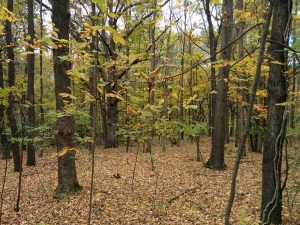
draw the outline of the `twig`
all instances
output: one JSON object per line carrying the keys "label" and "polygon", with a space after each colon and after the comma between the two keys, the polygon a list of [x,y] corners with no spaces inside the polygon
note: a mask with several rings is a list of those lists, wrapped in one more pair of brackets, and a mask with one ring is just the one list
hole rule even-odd
{"label": "twig", "polygon": [[191,188],[185,189],[184,191],[168,200],[167,203],[169,204],[176,200],[182,196],[190,192],[194,191],[198,189],[200,189],[201,185],[199,184],[198,186]]}

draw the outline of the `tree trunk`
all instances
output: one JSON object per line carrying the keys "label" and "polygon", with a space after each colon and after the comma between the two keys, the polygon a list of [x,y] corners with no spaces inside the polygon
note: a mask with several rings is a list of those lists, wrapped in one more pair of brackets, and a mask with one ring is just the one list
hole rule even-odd
{"label": "tree trunk", "polygon": [[[186,0],[184,0],[183,5],[184,3],[184,26],[182,34],[181,32],[182,41],[181,39],[182,44],[181,57],[181,73],[179,77],[179,100],[178,105],[179,103],[178,120],[179,124],[182,123],[183,123],[184,112],[183,103],[183,92],[184,84],[183,73],[185,69],[185,60],[186,42],[187,22],[187,9],[188,1]],[[177,146],[179,147],[184,134],[182,130],[181,132],[182,125],[179,125],[178,133]]]}
{"label": "tree trunk", "polygon": [[[39,100],[40,108],[40,116],[41,116],[40,120],[40,124],[43,125],[44,125],[45,121],[44,111],[43,104],[44,91],[43,82],[43,52],[41,49],[40,52],[39,58],[40,60],[39,65],[40,75],[39,73],[40,87],[40,96]],[[41,1],[40,6],[40,36],[43,37],[43,22],[42,5],[42,0],[39,1]],[[42,155],[42,150],[41,153]]]}
{"label": "tree trunk", "polygon": [[[113,97],[108,97],[107,100],[106,120],[107,120],[106,128],[107,134],[105,145],[105,148],[114,148],[118,147],[119,143],[118,142],[118,138],[116,134],[117,130],[118,114],[117,104],[118,102],[117,98]],[[108,85],[110,86],[105,89],[110,90],[106,92],[108,93],[112,93],[112,92],[115,88],[110,84]],[[115,81],[116,83],[113,85],[117,85],[117,81],[116,79]]]}
{"label": "tree trunk", "polygon": [[[115,148],[119,146],[119,144],[118,137],[116,133],[118,129],[117,130],[118,118],[118,99],[115,97],[108,97],[107,99],[106,118],[107,122],[106,127],[107,134],[105,142],[105,148]],[[117,93],[118,85],[117,69],[115,65],[113,65],[108,68],[108,80],[109,84],[107,85],[106,86],[106,93],[111,94]],[[110,35],[109,40],[109,46],[105,46],[109,48],[110,49],[105,51],[110,52],[109,56],[109,60],[116,60],[117,56],[116,49],[116,44],[113,39],[112,35]],[[111,28],[116,29],[117,25],[117,19],[110,17],[108,23]],[[110,13],[111,12],[113,12],[113,8],[112,1],[107,2]]]}
{"label": "tree trunk", "polygon": [[278,0],[274,2],[274,9],[271,36],[271,43],[268,50],[270,57],[270,66],[267,90],[267,104],[268,108],[266,137],[263,155],[262,178],[262,192],[261,219],[264,224],[281,224],[282,220],[281,216],[282,206],[281,172],[282,152],[283,143],[285,136],[285,130],[286,128],[284,118],[285,107],[277,104],[285,103],[287,96],[287,92],[286,81],[284,72],[287,70],[286,65],[287,61],[283,44],[287,44],[288,38],[289,18],[292,6],[292,2],[288,0]]}
{"label": "tree trunk", "polygon": [[[155,22],[150,30],[149,34],[149,38],[151,43],[151,58],[150,56],[151,71],[155,71],[156,65],[156,53],[155,30],[156,23]],[[154,129],[152,125],[153,123],[154,125],[154,115],[151,117],[149,117],[149,129],[147,133],[146,152],[150,154],[152,153],[152,145],[153,133]],[[148,93],[148,104],[153,106],[154,104],[154,97],[155,99],[154,92],[154,82],[155,78],[154,77],[150,77],[148,81],[149,90]],[[157,15],[156,10],[157,4],[157,0],[153,0],[152,5],[153,3],[152,8],[155,9],[152,16],[152,21],[156,21],[156,16]],[[150,161],[153,161],[152,157]],[[151,111],[150,107],[149,110]]]}
{"label": "tree trunk", "polygon": [[[207,18],[208,24],[209,45],[210,50],[211,64],[212,65],[217,61],[217,57],[215,53],[216,53],[221,27],[218,28],[218,34],[216,37],[215,33],[212,20],[211,17],[210,0],[203,0],[204,10]],[[210,81],[211,83],[211,93],[209,101],[210,102],[209,113],[209,127],[213,127],[209,129],[209,132],[212,138],[212,142],[213,144],[214,133],[214,129],[213,129],[215,117],[216,107],[216,89],[217,85],[216,78],[216,69],[212,66],[211,67]]]}
{"label": "tree trunk", "polygon": [[[10,148],[13,152],[14,166],[14,172],[20,172],[22,169],[20,153],[19,147],[19,143],[17,139],[19,137],[18,133],[17,122],[15,118],[15,93],[14,89],[15,83],[15,75],[14,54],[12,38],[12,25],[10,21],[6,20],[6,36],[7,52],[7,56],[9,60],[8,67],[8,79],[9,87],[11,88],[9,93],[8,100],[8,104],[7,111],[6,111],[11,131],[11,138],[13,139],[10,144]],[[8,0],[7,3],[7,9],[12,12],[13,12],[13,0]]]}
{"label": "tree trunk", "polygon": [[[1,147],[3,152],[2,159],[9,159],[11,158],[9,149],[8,140],[5,131],[5,107],[2,103],[0,106],[0,131],[1,143]],[[2,49],[0,49],[0,88],[4,89],[4,78],[2,56]]]}
{"label": "tree trunk", "polygon": [[[230,67],[229,63],[231,56],[231,46],[229,46],[221,52],[221,59],[227,64],[221,67],[219,73],[219,79],[217,89],[216,110],[215,114],[214,127],[214,139],[211,152],[210,157],[206,165],[207,167],[215,169],[225,169],[226,167],[224,160],[225,137],[226,131],[228,128],[224,122],[228,120],[228,95],[227,97],[228,87],[229,71]],[[233,0],[223,0],[223,15],[222,36],[222,49],[229,44],[232,38],[232,32],[233,10]]]}
{"label": "tree trunk", "polygon": [[[243,101],[245,101],[245,88],[246,84],[243,80],[245,79],[245,74],[244,72],[242,73],[238,73],[239,82],[238,97],[237,105],[238,115],[237,113],[238,121],[237,128],[236,132],[238,132],[238,141],[240,142],[242,139],[244,127],[244,110]],[[238,41],[238,51],[239,59],[245,58],[244,57],[244,37],[240,37]],[[238,36],[242,35],[244,31],[245,22],[241,21],[239,21],[237,25],[238,31]],[[237,10],[243,10],[243,0],[238,0],[236,3]],[[243,152],[243,156],[246,156],[246,149],[244,148]]]}
{"label": "tree trunk", "polygon": [[[90,85],[90,92],[94,99],[90,102],[90,109],[89,113],[90,117],[90,135],[93,141],[89,142],[89,151],[92,152],[95,148],[95,136],[96,138],[97,112],[96,107],[97,107],[96,103],[97,95],[97,88],[96,90],[97,84],[98,64],[98,33],[95,33],[97,34],[92,36],[92,42],[90,45],[90,51],[94,56],[94,65],[91,70],[89,79]],[[96,4],[92,2],[92,17],[95,17],[96,13]],[[96,22],[94,18],[92,21],[92,25],[95,26]]]}
{"label": "tree trunk", "polygon": [[[69,77],[66,75],[66,71],[71,68],[71,64],[67,61],[60,60],[60,57],[67,56],[69,52],[67,45],[53,50],[54,71],[55,81],[56,108],[57,112],[57,119],[54,133],[56,137],[57,145],[57,151],[60,152],[65,151],[67,152],[58,158],[58,183],[57,192],[64,192],[77,191],[80,187],[76,173],[75,155],[74,144],[74,116],[68,112],[68,105],[70,102],[70,97],[62,97],[61,93],[71,94],[70,88],[71,84]],[[69,4],[69,0],[52,0],[52,21],[58,30],[58,38],[61,39],[69,40],[69,25],[70,21]]]}
{"label": "tree trunk", "polygon": [[[28,78],[27,95],[27,100],[28,100],[30,104],[28,108],[27,114],[28,116],[28,124],[29,128],[27,150],[27,166],[33,166],[36,164],[35,155],[35,147],[33,143],[34,134],[33,129],[35,125],[35,108],[34,104],[35,104],[34,82],[34,66],[35,60],[34,49],[30,47],[28,47],[28,51],[32,54],[27,54],[27,74]],[[27,0],[28,12],[28,33],[30,37],[29,43],[33,45],[34,33],[34,23],[33,0]]]}

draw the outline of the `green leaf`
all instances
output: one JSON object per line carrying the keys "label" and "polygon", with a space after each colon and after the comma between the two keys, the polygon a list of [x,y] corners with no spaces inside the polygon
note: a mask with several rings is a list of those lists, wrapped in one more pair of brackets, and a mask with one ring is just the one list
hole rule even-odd
{"label": "green leaf", "polygon": [[143,117],[152,117],[153,115],[153,113],[149,111],[142,111],[141,114]]}
{"label": "green leaf", "polygon": [[92,0],[92,2],[97,4],[101,10],[102,12],[106,12],[107,10],[106,1],[104,0]]}

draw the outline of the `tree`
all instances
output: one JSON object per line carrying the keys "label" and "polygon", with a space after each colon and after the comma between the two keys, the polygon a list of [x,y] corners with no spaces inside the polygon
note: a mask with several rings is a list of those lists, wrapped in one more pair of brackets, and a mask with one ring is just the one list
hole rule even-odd
{"label": "tree", "polygon": [[74,147],[74,116],[71,111],[72,106],[70,97],[71,93],[71,88],[70,90],[71,83],[69,78],[66,73],[71,67],[70,62],[63,60],[69,53],[68,44],[66,43],[69,39],[69,33],[70,15],[69,8],[70,0],[52,0],[52,21],[58,33],[57,38],[63,42],[58,43],[57,48],[53,48],[54,74],[57,117],[56,125],[54,133],[57,141],[58,161],[58,186],[57,191],[64,192],[76,191],[81,188],[77,179],[75,159],[76,151]]}
{"label": "tree", "polygon": [[[11,132],[10,149],[11,149],[13,153],[14,165],[14,171],[19,173],[22,169],[20,153],[19,149],[18,132],[17,122],[15,118],[15,96],[16,92],[15,87],[15,76],[14,53],[14,44],[12,38],[13,37],[12,32],[12,23],[10,20],[6,20],[6,42],[7,46],[8,68],[8,83],[10,88],[9,92],[8,101],[8,106],[6,111],[8,119]],[[7,3],[7,9],[11,12],[13,12],[13,0],[8,0]]]}
{"label": "tree", "polygon": [[233,10],[233,0],[223,0],[223,15],[221,39],[221,45],[222,49],[224,49],[221,53],[221,60],[223,64],[219,71],[217,90],[215,114],[214,123],[214,139],[211,152],[210,157],[206,165],[207,167],[217,169],[225,169],[226,166],[224,162],[225,133],[226,135],[225,129],[229,129],[226,125],[226,121],[228,120],[228,106],[227,108],[228,99],[227,99],[229,72],[230,68],[229,61],[231,57],[231,47],[230,43],[232,38],[232,32]]}
{"label": "tree", "polygon": [[263,224],[281,224],[282,220],[281,216],[282,204],[281,170],[283,142],[285,138],[286,122],[285,106],[281,104],[287,101],[287,92],[285,71],[287,71],[287,61],[285,49],[285,45],[288,43],[290,20],[292,1],[288,0],[278,0],[274,2],[274,7],[272,27],[270,41],[270,45],[268,49],[270,57],[270,68],[267,89],[267,104],[268,108],[267,121],[267,127],[265,143],[263,154],[262,175],[262,192],[261,215],[261,220]]}
{"label": "tree", "polygon": [[[210,7],[210,0],[202,0],[205,14],[207,19],[208,27],[209,50],[209,51],[211,59],[211,65],[213,65],[217,62],[217,57],[216,53],[219,39],[220,32],[221,32],[222,24],[221,22],[219,26],[218,24],[217,36],[215,33],[213,25],[212,17],[212,13]],[[216,106],[216,93],[215,95],[217,85],[216,80],[216,70],[214,66],[212,66],[211,69],[210,73],[211,93],[212,93],[209,100],[210,104],[209,111],[209,123],[210,127],[213,127],[215,118]],[[212,139],[212,143],[213,141],[213,136],[214,138],[213,132],[214,134],[213,129],[208,131],[210,132]]]}
{"label": "tree", "polygon": [[[0,128],[1,146],[3,150],[3,154],[2,158],[4,159],[8,159],[11,158],[10,151],[8,147],[8,140],[7,136],[5,132],[5,106],[6,105],[2,104],[0,106]],[[0,52],[0,87],[2,90],[3,94],[5,93],[4,88],[4,79],[3,64],[2,53],[3,49],[1,47]]]}
{"label": "tree", "polygon": [[[35,155],[35,147],[33,143],[33,130],[32,130],[35,125],[35,108],[34,106],[35,102],[34,81],[34,68],[35,58],[34,49],[30,46],[28,47],[29,53],[27,56],[27,72],[28,78],[27,95],[27,99],[30,105],[29,104],[28,111],[28,124],[30,128],[28,139],[27,152],[27,166],[33,166],[36,164]],[[33,0],[27,0],[28,12],[28,33],[30,37],[30,39],[28,43],[33,44],[34,34],[34,9]]]}

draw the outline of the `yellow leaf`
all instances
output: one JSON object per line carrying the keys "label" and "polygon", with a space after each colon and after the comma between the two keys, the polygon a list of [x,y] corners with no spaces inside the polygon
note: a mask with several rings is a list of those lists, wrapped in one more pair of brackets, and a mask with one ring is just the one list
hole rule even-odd
{"label": "yellow leaf", "polygon": [[126,45],[126,40],[122,38],[118,33],[117,35],[113,35],[113,39],[115,43],[119,43],[123,45]]}
{"label": "yellow leaf", "polygon": [[58,38],[58,36],[57,32],[56,32],[52,30],[51,33],[55,38]]}
{"label": "yellow leaf", "polygon": [[64,147],[61,151],[54,155],[57,157],[60,157],[66,154],[70,151],[76,151],[78,153],[80,152],[75,148],[68,147]]}
{"label": "yellow leaf", "polygon": [[121,97],[123,96],[118,95],[120,94],[114,93],[107,93],[106,95],[107,97],[116,98],[122,101],[125,100]]}

